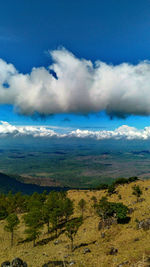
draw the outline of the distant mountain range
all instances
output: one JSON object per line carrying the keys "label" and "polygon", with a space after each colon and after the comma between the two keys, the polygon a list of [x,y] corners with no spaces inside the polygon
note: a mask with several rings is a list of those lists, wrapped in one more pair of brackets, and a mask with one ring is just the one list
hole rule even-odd
{"label": "distant mountain range", "polygon": [[63,190],[61,189],[66,190],[67,188],[56,187],[52,187],[40,186],[33,184],[26,184],[20,181],[16,180],[14,176],[9,175],[2,173],[0,173],[0,193],[8,193],[10,190],[13,193],[22,192],[20,193],[27,194],[31,194],[35,192],[42,193],[45,189],[48,192],[53,190],[58,191]]}

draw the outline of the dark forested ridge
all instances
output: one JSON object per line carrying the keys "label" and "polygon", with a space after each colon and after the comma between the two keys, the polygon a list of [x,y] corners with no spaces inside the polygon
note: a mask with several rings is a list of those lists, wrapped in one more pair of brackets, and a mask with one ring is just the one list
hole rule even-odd
{"label": "dark forested ridge", "polygon": [[[54,189],[57,191],[61,190],[61,188],[59,187],[50,187],[40,186],[32,184],[24,184],[23,182],[16,180],[14,176],[9,175],[2,173],[0,173],[0,193],[8,193],[10,190],[13,193],[17,193],[18,191],[25,194],[32,194],[34,192],[42,193],[45,190],[49,192],[50,191]],[[65,188],[62,189],[65,190]]]}

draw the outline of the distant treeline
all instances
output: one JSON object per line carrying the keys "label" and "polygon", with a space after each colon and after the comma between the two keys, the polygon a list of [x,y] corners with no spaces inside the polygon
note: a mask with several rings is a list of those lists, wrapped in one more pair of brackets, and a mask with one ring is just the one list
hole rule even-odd
{"label": "distant treeline", "polygon": [[124,178],[119,178],[115,179],[111,185],[106,183],[103,183],[99,184],[96,188],[95,186],[95,190],[103,190],[108,189],[112,187],[117,187],[118,185],[122,185],[131,183],[136,181],[140,179],[139,178],[135,176],[134,177]]}

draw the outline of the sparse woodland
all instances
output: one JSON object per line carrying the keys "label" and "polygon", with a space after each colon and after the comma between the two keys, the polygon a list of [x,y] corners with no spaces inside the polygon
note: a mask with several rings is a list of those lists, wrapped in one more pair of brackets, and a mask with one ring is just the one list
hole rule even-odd
{"label": "sparse woodland", "polygon": [[113,184],[109,186],[104,184],[95,189],[87,190],[71,190],[67,192],[56,192],[52,191],[48,195],[45,191],[41,194],[35,193],[31,195],[22,195],[21,193],[4,195],[0,194],[0,238],[1,242],[0,257],[1,263],[6,260],[12,260],[15,256],[23,258],[30,266],[42,267],[51,260],[61,260],[66,267],[69,263],[75,266],[122,266],[144,266],[148,266],[148,258],[150,254],[150,242],[148,241],[150,237],[150,220],[148,224],[150,216],[150,210],[149,206],[150,200],[150,181],[140,181],[135,177],[127,179],[123,178],[115,180]]}

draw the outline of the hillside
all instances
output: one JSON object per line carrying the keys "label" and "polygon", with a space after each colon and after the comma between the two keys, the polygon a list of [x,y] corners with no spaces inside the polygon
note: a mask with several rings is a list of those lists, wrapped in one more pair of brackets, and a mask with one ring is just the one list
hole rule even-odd
{"label": "hillside", "polygon": [[20,192],[24,194],[31,194],[35,192],[41,193],[45,190],[49,191],[48,192],[55,189],[56,190],[60,190],[60,188],[58,187],[52,187],[40,186],[33,184],[26,184],[22,182],[15,179],[15,176],[8,175],[3,173],[0,173],[0,193],[8,193],[10,190],[13,193]]}
{"label": "hillside", "polygon": [[[99,200],[102,196],[106,195],[106,191],[95,191],[73,190],[68,191],[68,197],[74,201],[75,207],[75,212],[74,216],[79,216],[80,214],[77,204],[81,198],[85,199],[87,203],[83,224],[80,228],[75,238],[75,245],[78,246],[72,253],[68,246],[70,243],[65,233],[60,234],[57,239],[53,239],[51,234],[46,234],[46,229],[44,228],[35,248],[33,248],[32,242],[22,242],[25,238],[24,229],[24,225],[22,222],[15,234],[15,244],[13,248],[10,247],[10,235],[3,230],[6,221],[0,221],[0,238],[1,242],[0,255],[0,263],[6,260],[11,260],[15,257],[19,257],[28,263],[28,267],[39,267],[51,260],[65,260],[69,262],[75,261],[74,262],[73,266],[83,267],[90,266],[88,267],[127,266],[148,266],[148,258],[150,255],[150,230],[145,231],[142,229],[137,229],[137,220],[140,221],[150,218],[150,180],[145,181],[139,181],[130,184],[118,186],[117,189],[118,192],[108,197],[108,201],[121,202],[133,209],[133,213],[129,215],[131,218],[130,222],[126,224],[115,224],[102,230],[98,231],[98,224],[100,219],[96,214],[92,206],[94,201],[90,198],[94,196]],[[137,202],[135,197],[132,193],[132,188],[134,184],[139,185],[143,192],[141,201]],[[110,251],[112,247],[119,251],[114,255],[110,255]],[[84,254],[85,248],[89,248],[91,252]],[[120,199],[119,195],[121,195],[122,199]]]}

